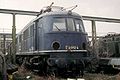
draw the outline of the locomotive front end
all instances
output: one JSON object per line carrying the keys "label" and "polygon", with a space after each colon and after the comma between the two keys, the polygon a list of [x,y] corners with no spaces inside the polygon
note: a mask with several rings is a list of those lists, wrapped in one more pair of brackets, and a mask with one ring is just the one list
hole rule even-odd
{"label": "locomotive front end", "polygon": [[87,51],[87,47],[88,39],[87,34],[85,31],[82,19],[82,17],[76,13],[74,13],[70,11],[65,11],[62,10],[58,11],[44,12],[42,13],[41,11],[41,15],[34,20],[24,28],[18,36],[17,47],[17,60],[18,64],[22,65],[23,64],[27,65],[28,68],[32,71],[39,74],[50,74],[63,77],[70,77],[83,76],[83,74],[85,66],[85,58],[88,57]]}
{"label": "locomotive front end", "polygon": [[[84,58],[87,57],[87,44],[88,40],[87,35],[84,29],[83,23],[81,17],[77,15],[78,16],[74,15],[62,14],[63,15],[58,16],[60,15],[55,16],[55,15],[50,18],[51,21],[49,21],[51,27],[47,28],[48,29],[44,35],[43,46],[44,44],[44,49],[49,52],[50,57],[49,58],[47,61],[47,63],[49,67],[50,72],[61,75],[62,76],[68,76],[83,75],[84,68],[85,66],[84,62]],[[48,18],[47,20],[49,20]],[[45,45],[46,44],[48,45]]]}

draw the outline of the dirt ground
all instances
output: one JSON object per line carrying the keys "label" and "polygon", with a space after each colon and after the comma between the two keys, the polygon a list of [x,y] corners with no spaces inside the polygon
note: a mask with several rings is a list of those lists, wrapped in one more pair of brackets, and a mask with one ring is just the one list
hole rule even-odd
{"label": "dirt ground", "polygon": [[[37,75],[34,75],[33,73],[21,66],[21,67],[18,68],[18,71],[13,73],[13,80],[66,80],[64,79],[59,79],[53,76],[42,77]],[[90,74],[86,73],[83,78],[86,80],[120,80],[120,74],[115,75],[111,75],[99,74]]]}

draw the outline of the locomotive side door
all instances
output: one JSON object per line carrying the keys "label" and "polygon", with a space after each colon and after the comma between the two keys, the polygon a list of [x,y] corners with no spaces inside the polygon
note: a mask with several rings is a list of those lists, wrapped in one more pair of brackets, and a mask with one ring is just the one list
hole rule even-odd
{"label": "locomotive side door", "polygon": [[42,28],[43,26],[42,22],[42,18],[39,19],[34,22],[34,43],[35,51],[43,49],[42,48],[42,36],[43,32]]}

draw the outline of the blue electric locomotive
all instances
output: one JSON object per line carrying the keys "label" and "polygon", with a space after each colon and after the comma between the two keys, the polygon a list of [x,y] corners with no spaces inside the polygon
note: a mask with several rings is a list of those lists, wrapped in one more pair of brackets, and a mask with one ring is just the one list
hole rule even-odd
{"label": "blue electric locomotive", "polygon": [[45,10],[41,10],[40,15],[29,23],[17,36],[17,51],[16,56],[17,60],[16,60],[19,65],[20,63],[20,65],[24,63],[26,66],[34,72],[40,74],[38,75],[46,74],[50,74],[58,76],[74,76],[83,75],[83,73],[85,66],[85,59],[87,56],[87,49],[88,37],[86,32],[85,31],[82,19],[82,17],[78,14],[74,12],[71,11],[73,10],[64,10],[63,8],[59,7],[59,10],[54,10],[53,7],[47,7],[47,9]]}

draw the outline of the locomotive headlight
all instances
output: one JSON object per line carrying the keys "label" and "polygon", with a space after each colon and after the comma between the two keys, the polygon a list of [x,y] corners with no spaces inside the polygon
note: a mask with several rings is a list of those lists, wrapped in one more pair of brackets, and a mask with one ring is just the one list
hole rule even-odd
{"label": "locomotive headlight", "polygon": [[52,46],[54,50],[58,50],[60,47],[60,43],[56,41],[52,43]]}

